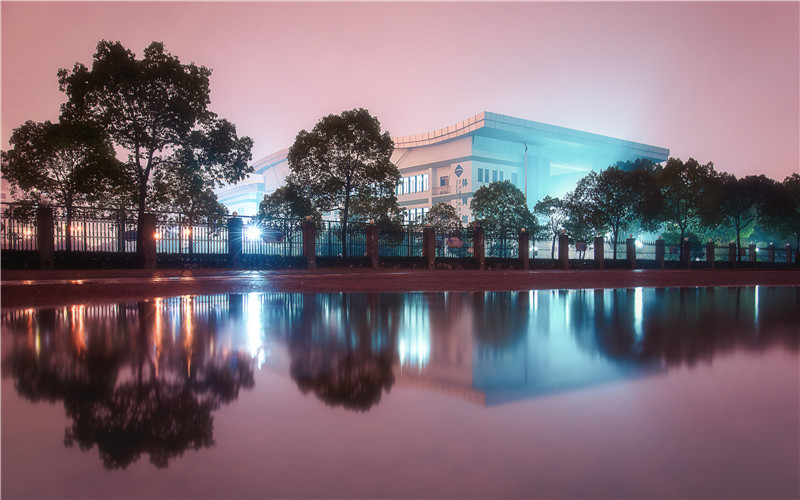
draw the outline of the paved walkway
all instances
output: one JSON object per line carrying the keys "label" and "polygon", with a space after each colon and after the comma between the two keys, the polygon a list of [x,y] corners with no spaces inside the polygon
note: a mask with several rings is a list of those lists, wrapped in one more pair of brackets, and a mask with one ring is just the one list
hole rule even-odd
{"label": "paved walkway", "polygon": [[478,291],[512,291],[542,289],[621,288],[640,287],[777,286],[800,286],[800,270],[603,270],[556,271],[552,270],[493,270],[485,271],[463,270],[430,271],[424,270],[354,269],[242,271],[205,269],[201,270],[169,270],[3,271],[0,275],[0,306],[9,308],[64,305],[79,302],[85,304],[181,295],[263,292],[289,292],[310,293],[335,292]]}

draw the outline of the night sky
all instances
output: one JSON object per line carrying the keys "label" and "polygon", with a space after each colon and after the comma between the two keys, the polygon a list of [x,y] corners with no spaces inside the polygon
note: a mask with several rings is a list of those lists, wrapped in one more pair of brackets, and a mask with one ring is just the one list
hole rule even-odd
{"label": "night sky", "polygon": [[76,61],[89,65],[99,39],[119,40],[139,57],[150,41],[161,41],[184,62],[194,62],[212,68],[211,109],[236,124],[239,134],[254,138],[254,160],[290,145],[299,129],[310,129],[322,116],[356,107],[367,107],[393,136],[422,133],[450,125],[484,110],[669,148],[673,156],[714,162],[716,168],[739,176],[764,173],[778,181],[800,170],[800,48],[800,3],[691,2],[556,3],[232,3],[2,2],[2,146],[6,149],[11,130],[27,120],[56,120],[65,95],[58,91],[56,72],[60,67],[71,68]]}

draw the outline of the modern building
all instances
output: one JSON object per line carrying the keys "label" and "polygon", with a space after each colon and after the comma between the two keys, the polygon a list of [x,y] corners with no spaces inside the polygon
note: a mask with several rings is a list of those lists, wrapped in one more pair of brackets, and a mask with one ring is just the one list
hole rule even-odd
{"label": "modern building", "polygon": [[[453,205],[465,223],[472,222],[470,203],[475,191],[491,182],[509,180],[525,193],[529,208],[547,195],[560,196],[573,189],[579,179],[591,171],[598,171],[620,161],[632,161],[642,157],[657,163],[668,160],[668,149],[488,112],[483,112],[450,126],[428,133],[393,138],[395,146],[392,160],[399,168],[403,180],[397,188],[398,202],[406,211],[406,220],[416,220],[435,204],[443,202]],[[221,202],[242,215],[254,214],[262,196],[278,188],[288,172],[286,149],[256,162],[256,171],[248,182],[265,186],[260,196],[256,186],[237,190],[241,184],[218,191]]]}

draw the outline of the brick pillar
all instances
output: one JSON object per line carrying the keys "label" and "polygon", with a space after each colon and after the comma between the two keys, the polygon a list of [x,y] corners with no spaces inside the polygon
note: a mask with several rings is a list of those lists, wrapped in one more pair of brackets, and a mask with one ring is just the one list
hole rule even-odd
{"label": "brick pillar", "polygon": [[529,234],[523,227],[519,234],[519,258],[521,262],[523,270],[528,270],[530,267]]}
{"label": "brick pillar", "polygon": [[768,261],[774,268],[775,262],[775,247],[772,241],[769,245],[767,250],[768,254]]}
{"label": "brick pillar", "polygon": [[792,253],[791,246],[788,242],[785,246],[786,256],[786,263],[791,265],[792,261]]}
{"label": "brick pillar", "polygon": [[569,247],[568,236],[562,232],[558,238],[558,255],[560,267],[565,270],[569,269]]}
{"label": "brick pillar", "polygon": [[665,241],[659,237],[655,243],[655,258],[657,267],[661,269],[665,268]]}
{"label": "brick pillar", "polygon": [[303,255],[307,269],[311,270],[316,269],[316,225],[312,220],[307,220],[302,223],[303,243],[302,241]]}
{"label": "brick pillar", "polygon": [[757,261],[756,246],[755,244],[751,243],[748,249],[750,263],[751,261],[754,267],[755,267]]}
{"label": "brick pillar", "polygon": [[474,256],[477,261],[479,270],[485,270],[485,236],[484,231],[480,224],[476,223],[474,231]]}
{"label": "brick pillar", "polygon": [[39,263],[40,269],[47,270],[52,270],[54,267],[54,251],[55,247],[54,232],[54,213],[52,208],[46,207],[39,207],[37,210],[37,247],[39,258]]}
{"label": "brick pillar", "polygon": [[379,234],[378,227],[371,223],[367,228],[367,252],[373,269],[379,268]]}
{"label": "brick pillar", "polygon": [[435,229],[430,226],[423,227],[423,257],[426,263],[427,269],[431,270],[435,269]]}
{"label": "brick pillar", "polygon": [[632,236],[626,239],[626,254],[627,264],[629,269],[636,269],[636,249],[635,240]]}
{"label": "brick pillar", "polygon": [[730,264],[735,268],[737,265],[737,247],[735,242],[730,242],[728,248],[728,259]]}
{"label": "brick pillar", "polygon": [[683,242],[681,243],[682,245],[683,262],[682,263],[685,268],[689,269],[691,266],[691,245],[688,238],[685,238]]}
{"label": "brick pillar", "polygon": [[604,269],[604,238],[598,235],[594,239],[594,253],[595,267],[598,269]]}
{"label": "brick pillar", "polygon": [[228,230],[229,266],[234,269],[240,269],[242,266],[242,250],[243,222],[241,218],[233,217],[228,219],[227,224]]}
{"label": "brick pillar", "polygon": [[[149,213],[145,213],[140,224],[143,234],[141,237],[143,249],[139,249],[140,261],[140,267],[144,269],[156,269],[157,265],[156,231],[157,233],[156,214]],[[137,236],[137,241],[140,239]]]}
{"label": "brick pillar", "polygon": [[708,240],[710,241],[706,245],[706,260],[710,265],[713,270],[715,266],[715,245],[712,240]]}

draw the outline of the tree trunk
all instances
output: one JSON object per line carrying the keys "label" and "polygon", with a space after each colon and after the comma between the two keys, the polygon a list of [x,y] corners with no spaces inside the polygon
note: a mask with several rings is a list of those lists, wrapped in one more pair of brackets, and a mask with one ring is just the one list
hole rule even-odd
{"label": "tree trunk", "polygon": [[554,255],[555,245],[557,237],[557,233],[554,232],[552,240],[551,249],[551,260],[554,259]]}
{"label": "tree trunk", "polygon": [[145,237],[143,229],[143,221],[146,208],[146,179],[142,182],[140,182],[140,187],[138,209],[138,216],[136,238],[136,261],[142,268],[145,262],[144,245]]}

